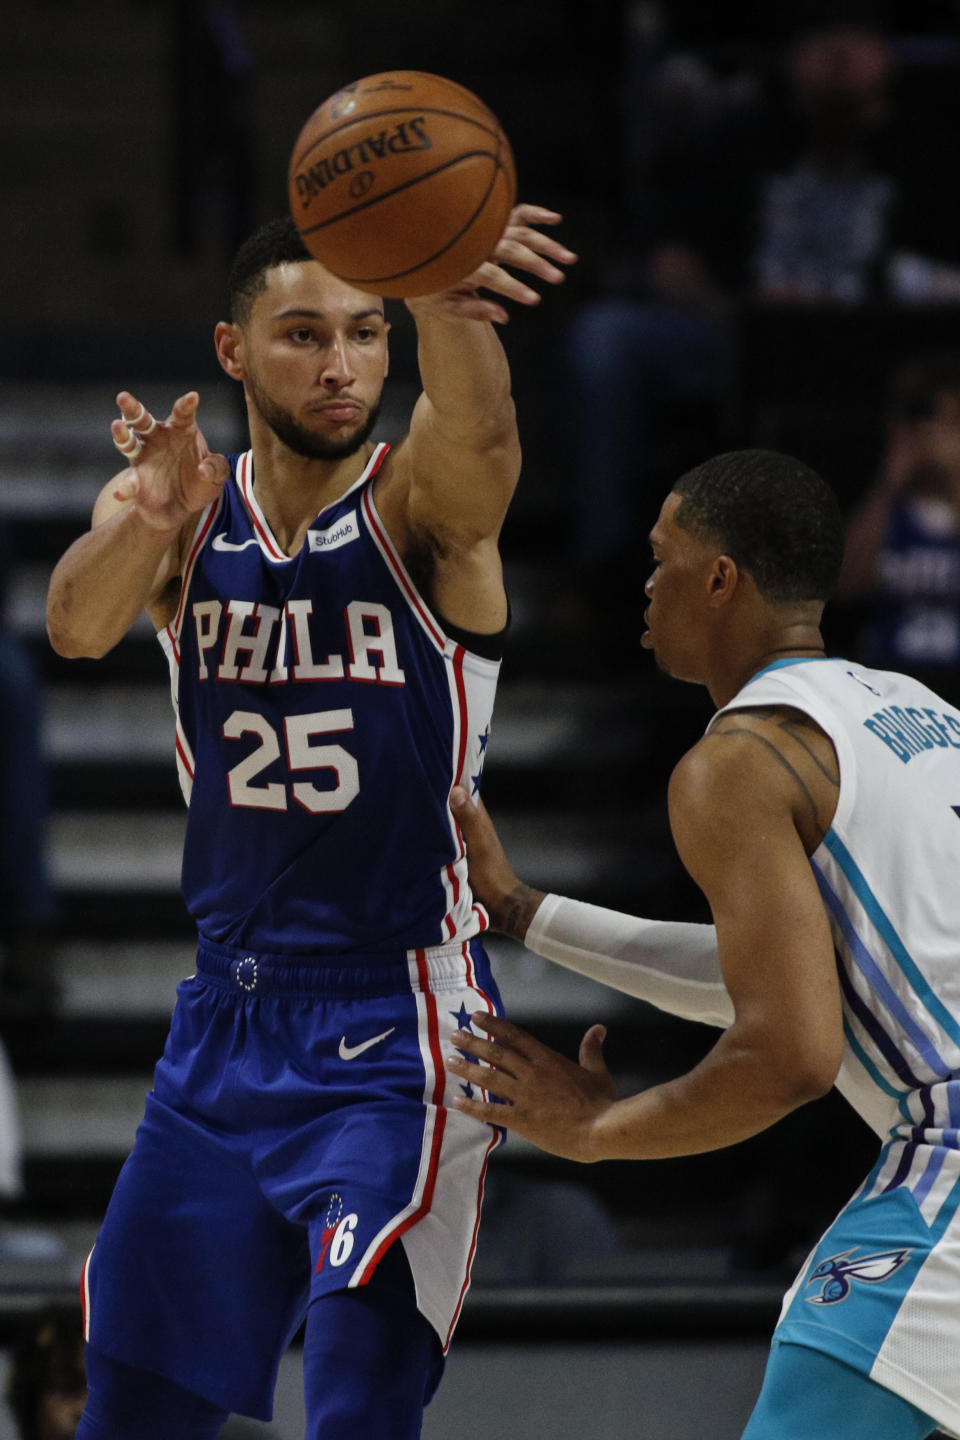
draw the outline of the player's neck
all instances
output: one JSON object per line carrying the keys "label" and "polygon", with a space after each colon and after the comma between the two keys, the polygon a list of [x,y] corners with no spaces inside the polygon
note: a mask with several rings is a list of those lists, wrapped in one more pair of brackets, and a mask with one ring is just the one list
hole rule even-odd
{"label": "player's neck", "polygon": [[757,643],[744,652],[732,663],[724,667],[723,676],[717,676],[708,687],[715,704],[720,708],[731,700],[754,676],[778,661],[825,658],[825,646],[819,627],[807,624],[796,624],[784,628],[776,633],[757,637]]}
{"label": "player's neck", "polygon": [[256,499],[278,544],[288,554],[295,554],[300,549],[306,532],[320,511],[344,495],[362,474],[374,448],[372,442],[365,443],[356,453],[339,460],[310,459],[296,454],[271,435],[261,442],[254,436],[253,482]]}

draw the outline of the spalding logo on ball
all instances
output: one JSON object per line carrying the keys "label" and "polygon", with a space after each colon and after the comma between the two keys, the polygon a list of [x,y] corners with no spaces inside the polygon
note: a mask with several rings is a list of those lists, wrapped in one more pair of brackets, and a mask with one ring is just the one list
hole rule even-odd
{"label": "spalding logo on ball", "polygon": [[505,228],[516,198],[516,173],[510,145],[495,116],[474,93],[449,79],[421,72],[397,70],[366,77],[336,92],[309,117],[294,146],[289,173],[289,201],[292,216],[306,247],[330,272],[360,288],[389,297],[402,298],[442,291],[458,283],[491,255]]}

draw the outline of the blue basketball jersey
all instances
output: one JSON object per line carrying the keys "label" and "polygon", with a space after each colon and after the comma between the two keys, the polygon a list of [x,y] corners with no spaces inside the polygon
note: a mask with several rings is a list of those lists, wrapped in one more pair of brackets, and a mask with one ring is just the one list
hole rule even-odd
{"label": "blue basketball jersey", "polygon": [[447,802],[453,783],[477,793],[485,757],[499,666],[446,637],[413,583],[378,517],[372,483],[390,447],[380,444],[352,489],[318,514],[298,554],[288,557],[275,540],[255,496],[252,452],[230,458],[231,474],[219,500],[202,513],[189,549],[177,615],[158,636],[169,660],[176,721],[176,759],[188,811],[182,882],[186,902],[204,939],[270,953],[377,954],[464,941],[485,927],[486,918],[469,893],[463,842]]}

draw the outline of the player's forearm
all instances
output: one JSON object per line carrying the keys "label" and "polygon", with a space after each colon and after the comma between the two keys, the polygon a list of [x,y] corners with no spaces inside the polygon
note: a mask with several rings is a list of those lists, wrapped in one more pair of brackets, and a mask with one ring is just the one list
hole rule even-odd
{"label": "player's forearm", "polygon": [[132,508],[115,515],[74,542],[55,567],[49,586],[47,605],[47,631],[54,650],[68,658],[101,657],[121,640],[151,600],[161,564],[175,542],[178,533],[151,530]]}
{"label": "player's forearm", "polygon": [[724,1028],[731,1024],[735,1012],[722,977],[717,951],[716,930],[712,925],[644,919],[556,895],[546,895],[520,883],[500,905],[490,910],[494,927],[514,936],[537,954],[617,990],[646,1001],[671,1014]]}
{"label": "player's forearm", "polygon": [[802,1057],[792,1064],[775,1054],[761,1039],[744,1041],[733,1027],[724,1034],[702,1062],[684,1076],[613,1103],[592,1124],[588,1145],[591,1160],[676,1158],[726,1148],[764,1131],[795,1109],[827,1092],[832,1082],[818,1068],[804,1066]]}
{"label": "player's forearm", "polygon": [[516,425],[508,361],[494,326],[486,321],[455,318],[429,308],[418,310],[411,304],[418,330],[418,362],[423,391],[432,407],[434,422],[448,440],[477,449],[499,444],[514,436]]}

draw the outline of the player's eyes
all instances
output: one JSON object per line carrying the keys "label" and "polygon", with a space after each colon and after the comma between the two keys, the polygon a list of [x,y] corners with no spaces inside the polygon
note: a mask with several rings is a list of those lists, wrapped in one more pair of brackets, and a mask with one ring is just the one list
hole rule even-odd
{"label": "player's eyes", "polygon": [[355,333],[355,338],[359,341],[367,343],[375,339],[378,333],[374,327],[370,326],[366,326],[358,329]]}
{"label": "player's eyes", "polygon": [[308,343],[314,338],[313,333],[309,328],[303,327],[299,327],[289,332],[289,338],[297,344],[304,344]]}

